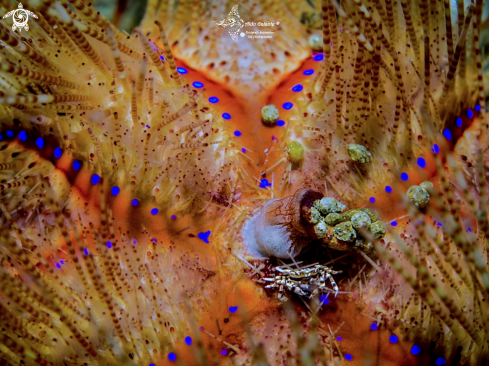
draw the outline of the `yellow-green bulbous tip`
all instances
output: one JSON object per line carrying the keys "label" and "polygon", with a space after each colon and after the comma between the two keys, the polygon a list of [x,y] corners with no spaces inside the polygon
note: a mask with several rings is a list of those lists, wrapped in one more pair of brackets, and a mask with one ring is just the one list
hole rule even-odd
{"label": "yellow-green bulbous tip", "polygon": [[287,151],[289,155],[290,160],[294,163],[298,163],[301,162],[304,156],[304,150],[302,146],[299,142],[295,141],[293,141],[289,143],[287,147]]}

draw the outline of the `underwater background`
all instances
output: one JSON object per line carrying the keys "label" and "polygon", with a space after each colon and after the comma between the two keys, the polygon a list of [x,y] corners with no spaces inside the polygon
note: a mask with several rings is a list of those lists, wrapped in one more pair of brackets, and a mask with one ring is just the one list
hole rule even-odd
{"label": "underwater background", "polygon": [[0,259],[0,365],[486,365],[489,357],[489,232],[487,191],[489,187],[489,122],[486,111],[488,87],[489,4],[485,1],[421,0],[158,0],[138,1],[27,0],[23,2],[0,0]]}

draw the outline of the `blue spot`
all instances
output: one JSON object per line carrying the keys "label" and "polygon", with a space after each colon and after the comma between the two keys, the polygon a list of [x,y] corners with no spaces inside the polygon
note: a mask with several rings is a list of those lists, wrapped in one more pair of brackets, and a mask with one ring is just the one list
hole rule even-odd
{"label": "blue spot", "polygon": [[176,216],[174,215],[172,215],[171,218],[172,220],[176,220]]}
{"label": "blue spot", "polygon": [[238,306],[231,306],[233,307],[229,307],[229,311],[232,313],[234,313],[238,310]]}
{"label": "blue spot", "polygon": [[375,203],[376,201],[375,197],[370,197],[369,201],[372,203]]}
{"label": "blue spot", "polygon": [[412,346],[411,350],[411,354],[416,355],[417,355],[421,352],[421,348],[420,346],[415,344],[415,345]]}
{"label": "blue spot", "polygon": [[277,126],[281,127],[285,125],[285,121],[281,120],[278,120],[277,122]]}
{"label": "blue spot", "polygon": [[244,153],[246,153],[246,148],[243,148],[240,150]]}
{"label": "blue spot", "polygon": [[342,341],[343,338],[340,336],[339,336],[335,338],[339,341]]}
{"label": "blue spot", "polygon": [[377,323],[372,323],[370,327],[372,331],[373,330],[374,331],[378,329],[378,327]]}
{"label": "blue spot", "polygon": [[61,267],[59,263],[56,263],[56,267],[59,269],[61,269]]}
{"label": "blue spot", "polygon": [[293,107],[293,103],[289,102],[287,102],[283,104],[282,107],[287,110],[289,110]]}
{"label": "blue spot", "polygon": [[160,56],[160,60],[163,61],[165,60],[163,56],[161,54]]}
{"label": "blue spot", "polygon": [[228,113],[223,113],[222,115],[222,119],[223,118],[227,120],[231,119],[231,115]]}
{"label": "blue spot", "polygon": [[446,359],[442,357],[438,357],[435,363],[435,365],[440,366],[440,365],[444,365],[446,363]]}
{"label": "blue spot", "polygon": [[322,54],[318,54],[316,55],[315,55],[313,59],[315,60],[313,61],[322,61],[324,57],[324,55]]}
{"label": "blue spot", "polygon": [[391,225],[394,226],[394,227],[398,225],[399,224],[395,221],[391,221]]}
{"label": "blue spot", "polygon": [[440,227],[442,227],[443,226],[441,222],[437,222],[437,226]]}
{"label": "blue spot", "polygon": [[157,208],[153,208],[151,211],[151,214],[154,215],[158,214],[158,210],[159,211]]}
{"label": "blue spot", "polygon": [[459,118],[456,119],[456,123],[457,127],[461,127],[462,125],[463,120],[459,117]]}
{"label": "blue spot", "polygon": [[111,241],[107,241],[107,243],[106,244],[108,249],[111,249],[112,247],[112,242]]}
{"label": "blue spot", "polygon": [[133,199],[131,202],[132,206],[137,206],[139,203],[140,202],[136,199]]}
{"label": "blue spot", "polygon": [[209,244],[209,242],[208,238],[211,233],[211,231],[208,231],[204,233],[200,232],[198,235],[198,238],[205,242],[207,244]]}
{"label": "blue spot", "polygon": [[407,181],[409,178],[408,174],[404,172],[401,174],[401,178],[403,181]]}
{"label": "blue spot", "polygon": [[312,69],[307,69],[309,70],[306,70],[302,73],[307,76],[314,74],[314,70]]}
{"label": "blue spot", "polygon": [[92,175],[91,179],[91,183],[94,185],[98,184],[99,180],[100,180],[100,176],[96,174]]}
{"label": "blue spot", "polygon": [[185,342],[189,347],[192,343],[192,338],[190,336],[186,336],[188,337],[185,337]]}
{"label": "blue spot", "polygon": [[472,230],[469,226],[468,231],[471,232],[472,232]]}
{"label": "blue spot", "polygon": [[37,146],[41,149],[44,147],[44,139],[42,137],[38,137],[36,140],[36,142],[35,142]]}
{"label": "blue spot", "polygon": [[150,124],[149,126],[147,123],[146,128],[150,128]]}
{"label": "blue spot", "polygon": [[79,160],[75,160],[73,163],[73,168],[76,172],[77,171],[81,168],[81,162]]}
{"label": "blue spot", "polygon": [[182,74],[186,74],[188,73],[187,69],[181,67],[177,67],[177,69],[178,73]]}
{"label": "blue spot", "polygon": [[0,134],[0,141],[3,140],[3,134]]}
{"label": "blue spot", "polygon": [[267,179],[262,179],[260,183],[260,187],[259,185],[260,188],[265,188],[269,186],[271,186],[271,182],[270,184]]}
{"label": "blue spot", "polygon": [[157,239],[155,238],[154,238],[151,240],[155,243],[157,243]]}
{"label": "blue spot", "polygon": [[432,152],[436,154],[438,154],[440,152],[439,147],[437,144],[434,144],[432,148]]}
{"label": "blue spot", "polygon": [[451,140],[452,137],[451,132],[449,129],[445,129],[443,132],[444,137],[448,140]]}
{"label": "blue spot", "polygon": [[87,248],[84,248],[84,254],[86,255],[90,254],[89,253]]}
{"label": "blue spot", "polygon": [[198,81],[196,81],[191,84],[196,88],[201,88],[205,85],[204,84]]}
{"label": "blue spot", "polygon": [[324,294],[320,296],[319,301],[324,305],[328,304],[329,302],[329,301],[326,294]]}
{"label": "blue spot", "polygon": [[156,366],[156,365],[152,363],[147,366]]}
{"label": "blue spot", "polygon": [[175,362],[177,358],[175,353],[171,352],[168,355],[168,359],[173,362],[174,360]]}
{"label": "blue spot", "polygon": [[219,102],[219,99],[217,97],[213,96],[208,99],[210,103],[214,103],[212,104]]}
{"label": "blue spot", "polygon": [[399,340],[397,336],[393,334],[393,335],[390,336],[389,341],[394,344],[398,342],[398,340]]}
{"label": "blue spot", "polygon": [[14,132],[10,130],[6,132],[7,137],[12,138],[13,138],[15,134],[14,133]]}
{"label": "blue spot", "polygon": [[241,136],[241,132],[239,130],[235,130],[237,131],[234,131],[234,135],[237,137]]}
{"label": "blue spot", "polygon": [[62,155],[62,149],[60,147],[56,147],[54,151],[54,154],[55,158],[59,159]]}
{"label": "blue spot", "polygon": [[346,355],[344,356],[347,361],[351,361],[352,359],[352,355],[348,354],[344,354]]}
{"label": "blue spot", "polygon": [[111,192],[113,196],[117,196],[120,192],[120,188],[116,186],[114,186],[113,188],[112,186]]}
{"label": "blue spot", "polygon": [[391,193],[392,192],[392,188],[390,186],[386,186],[385,189],[385,190],[387,193]]}
{"label": "blue spot", "polygon": [[221,355],[223,356],[226,356],[228,352],[226,349],[224,349],[221,351]]}
{"label": "blue spot", "polygon": [[64,265],[65,264],[65,260],[63,259],[61,259],[60,262],[61,265]]}
{"label": "blue spot", "polygon": [[481,108],[481,106],[480,105],[476,105],[475,107],[475,111],[480,112]]}
{"label": "blue spot", "polygon": [[468,119],[469,117],[471,119],[473,117],[473,113],[471,109],[468,109],[467,112]]}
{"label": "blue spot", "polygon": [[297,92],[299,92],[303,90],[303,86],[300,84],[295,85],[292,89],[292,91]]}
{"label": "blue spot", "polygon": [[22,131],[18,134],[20,135],[18,136],[21,141],[26,141],[28,136],[26,131]]}
{"label": "blue spot", "polygon": [[417,162],[418,166],[424,169],[426,166],[426,162],[424,158],[420,157],[417,160]]}

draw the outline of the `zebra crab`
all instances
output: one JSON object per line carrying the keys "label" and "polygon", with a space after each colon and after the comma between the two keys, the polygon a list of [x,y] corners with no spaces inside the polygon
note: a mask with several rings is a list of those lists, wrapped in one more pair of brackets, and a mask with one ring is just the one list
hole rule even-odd
{"label": "zebra crab", "polygon": [[[284,295],[284,288],[301,296],[308,296],[312,298],[320,293],[329,292],[334,292],[336,297],[339,290],[337,285],[332,275],[340,273],[342,271],[335,271],[328,267],[320,264],[316,264],[312,266],[296,269],[291,269],[284,266],[279,266],[275,267],[275,271],[281,273],[272,278],[262,278],[262,280],[269,282],[273,282],[269,285],[265,286],[265,288],[279,288],[279,292],[278,297],[280,301],[284,302],[289,299]],[[326,280],[329,280],[333,289],[326,287]]]}

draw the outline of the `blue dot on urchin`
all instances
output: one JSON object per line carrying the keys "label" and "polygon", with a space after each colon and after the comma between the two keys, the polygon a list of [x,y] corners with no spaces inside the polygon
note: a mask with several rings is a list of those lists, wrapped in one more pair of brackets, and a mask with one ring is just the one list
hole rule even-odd
{"label": "blue dot on urchin", "polygon": [[421,351],[421,347],[420,346],[415,344],[416,345],[413,345],[410,352],[414,355],[418,355]]}
{"label": "blue dot on urchin", "polygon": [[462,118],[458,117],[456,120],[456,123],[457,127],[461,128],[459,127],[461,127],[463,122]]}
{"label": "blue dot on urchin", "polygon": [[235,130],[237,131],[234,131],[234,135],[237,137],[241,136],[242,134],[239,130]]}
{"label": "blue dot on urchin", "polygon": [[54,150],[54,157],[57,159],[61,158],[62,154],[62,149],[60,147],[56,147]]}
{"label": "blue dot on urchin", "polygon": [[476,110],[474,111],[480,112],[481,110],[481,106],[477,104],[474,109]]}
{"label": "blue dot on urchin", "polygon": [[221,351],[221,355],[223,356],[226,356],[228,352],[226,349],[224,349]]}
{"label": "blue dot on urchin", "polygon": [[372,323],[370,327],[370,329],[374,331],[378,329],[378,327],[377,323]]}
{"label": "blue dot on urchin", "polygon": [[371,203],[375,203],[376,201],[375,197],[370,197],[369,200]]}
{"label": "blue dot on urchin", "polygon": [[314,74],[315,71],[312,69],[307,69],[309,70],[305,70],[303,73],[304,75],[309,76],[313,74]]}
{"label": "blue dot on urchin", "polygon": [[436,366],[440,366],[446,364],[446,359],[442,357],[438,357],[436,360],[435,364]]}
{"label": "blue dot on urchin", "polygon": [[398,342],[398,340],[399,340],[397,336],[393,334],[393,336],[392,334],[389,338],[389,341],[394,344]]}
{"label": "blue dot on urchin", "polygon": [[188,70],[182,67],[177,67],[177,69],[178,73],[183,74],[187,74],[188,72]]}
{"label": "blue dot on urchin", "polygon": [[174,215],[172,215],[171,218],[172,220],[176,220],[177,217]]}
{"label": "blue dot on urchin", "polygon": [[434,144],[432,148],[432,152],[436,154],[439,154],[440,150],[438,145],[436,144]]}
{"label": "blue dot on urchin", "polygon": [[322,54],[318,54],[313,57],[314,61],[322,61],[324,57],[324,55]]}
{"label": "blue dot on urchin", "polygon": [[151,210],[151,214],[154,215],[158,214],[158,211],[160,211],[156,208],[152,208]]}
{"label": "blue dot on urchin", "polygon": [[285,102],[282,106],[284,109],[289,110],[293,107],[293,103],[289,102]]}
{"label": "blue dot on urchin", "polygon": [[119,194],[120,190],[121,189],[117,186],[113,186],[115,187],[112,187],[111,192],[113,196],[117,196]]}
{"label": "blue dot on urchin", "polygon": [[418,166],[424,169],[426,166],[426,162],[424,158],[420,157],[417,160],[417,162]]}
{"label": "blue dot on urchin", "polygon": [[277,126],[281,127],[285,125],[285,121],[281,120],[278,120],[277,122]]}
{"label": "blue dot on urchin", "polygon": [[386,187],[385,185],[385,191],[388,193],[392,193],[392,187],[391,187],[387,185]]}
{"label": "blue dot on urchin", "polygon": [[26,141],[28,136],[26,131],[21,131],[18,136],[21,141]]}
{"label": "blue dot on urchin", "polygon": [[37,147],[41,149],[44,147],[44,139],[42,137],[38,137],[36,140],[36,142],[35,142]]}
{"label": "blue dot on urchin", "polygon": [[344,354],[346,355],[344,356],[347,361],[351,361],[352,359],[352,355],[348,354]]}
{"label": "blue dot on urchin", "polygon": [[401,175],[401,180],[406,181],[410,178],[409,177],[407,173],[405,172],[404,171]]}
{"label": "blue dot on urchin", "polygon": [[93,174],[91,177],[91,182],[93,185],[97,185],[98,184],[100,180],[100,176],[97,174]]}
{"label": "blue dot on urchin", "polygon": [[132,206],[137,206],[139,204],[139,200],[135,199],[134,198],[131,202]]}
{"label": "blue dot on urchin", "polygon": [[201,88],[205,85],[202,82],[196,81],[191,84],[196,88]]}
{"label": "blue dot on urchin", "polygon": [[233,313],[237,312],[238,308],[238,306],[231,306],[230,308],[229,306],[229,310],[232,314]]}
{"label": "blue dot on urchin", "polygon": [[209,240],[208,239],[211,233],[211,231],[207,231],[206,233],[202,232],[198,233],[198,238],[205,242],[207,244],[209,244]]}
{"label": "blue dot on urchin", "polygon": [[9,138],[13,138],[15,134],[13,131],[10,130],[6,132],[7,137]]}
{"label": "blue dot on urchin", "polygon": [[473,113],[471,109],[468,109],[466,113],[468,118],[472,119],[471,118],[473,117]]}
{"label": "blue dot on urchin", "polygon": [[188,337],[185,337],[185,342],[189,347],[192,343],[192,338],[190,336],[186,336]]}
{"label": "blue dot on urchin", "polygon": [[77,171],[81,168],[81,162],[79,160],[75,160],[73,163],[73,168],[76,172]]}
{"label": "blue dot on urchin", "polygon": [[335,338],[339,341],[342,341],[343,338],[340,336],[339,336]]}
{"label": "blue dot on urchin", "polygon": [[171,352],[168,355],[168,360],[172,361],[172,362],[176,361],[177,357],[175,353]]}
{"label": "blue dot on urchin", "polygon": [[111,249],[112,247],[112,242],[111,241],[107,241],[107,243],[106,244],[108,249]]}
{"label": "blue dot on urchin", "polygon": [[213,103],[214,104],[219,102],[219,99],[217,97],[213,96],[208,99],[210,103]]}
{"label": "blue dot on urchin", "polygon": [[83,250],[85,255],[89,255],[89,252],[87,248],[83,248],[85,249]]}
{"label": "blue dot on urchin", "polygon": [[329,301],[326,294],[322,294],[319,299],[320,303],[323,303],[321,304],[325,305],[329,303]]}
{"label": "blue dot on urchin", "polygon": [[449,129],[445,129],[443,132],[444,137],[448,140],[451,140],[452,139],[452,135],[450,130]]}
{"label": "blue dot on urchin", "polygon": [[292,91],[297,92],[299,92],[303,90],[303,86],[300,84],[295,85],[292,89]]}
{"label": "blue dot on urchin", "polygon": [[231,119],[231,115],[230,114],[225,112],[225,113],[222,114],[222,118],[226,119],[227,120]]}

